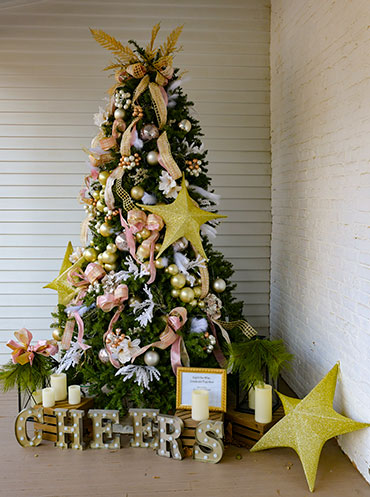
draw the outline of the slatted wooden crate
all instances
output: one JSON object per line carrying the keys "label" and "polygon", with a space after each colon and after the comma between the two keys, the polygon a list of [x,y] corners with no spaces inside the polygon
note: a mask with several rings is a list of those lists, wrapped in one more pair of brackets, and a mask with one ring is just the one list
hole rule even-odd
{"label": "slatted wooden crate", "polygon": [[[57,408],[73,409],[84,410],[86,413],[89,409],[93,408],[94,400],[93,398],[83,398],[79,404],[75,404],[73,405],[69,404],[67,400],[61,401],[56,402],[54,407],[48,408],[43,407],[41,404],[34,406],[43,409],[44,420],[44,424],[35,423],[35,428],[42,430],[42,439],[51,441],[56,442],[57,438],[57,424],[56,417],[54,413],[54,409]],[[88,419],[84,423],[84,430],[88,430],[89,426]]]}
{"label": "slatted wooden crate", "polygon": [[[192,419],[190,410],[183,410],[179,409],[175,411],[175,416],[181,418],[184,424],[184,428],[181,436],[181,440],[184,447],[186,456],[192,456],[192,448],[195,442],[195,430],[199,422]],[[216,421],[224,421],[224,413],[220,412],[209,412],[209,419]]]}
{"label": "slatted wooden crate", "polygon": [[228,435],[228,441],[237,445],[250,448],[275,424],[285,415],[281,405],[273,414],[272,421],[266,424],[257,423],[254,418],[254,414],[244,413],[239,412],[230,408],[226,414],[226,432]]}

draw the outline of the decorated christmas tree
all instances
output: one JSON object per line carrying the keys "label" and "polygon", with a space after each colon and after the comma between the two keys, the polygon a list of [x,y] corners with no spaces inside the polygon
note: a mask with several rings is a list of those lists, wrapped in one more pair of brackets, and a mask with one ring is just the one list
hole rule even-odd
{"label": "decorated christmas tree", "polygon": [[60,341],[62,353],[58,371],[64,371],[88,387],[97,407],[125,410],[130,406],[159,408],[164,413],[175,406],[176,372],[178,366],[225,368],[229,341],[246,341],[257,333],[241,318],[242,304],[232,297],[232,265],[210,244],[221,216],[216,213],[219,197],[210,188],[207,157],[201,139],[201,129],[192,112],[193,103],[188,100],[181,87],[181,75],[179,69],[173,67],[173,58],[182,28],[177,27],[157,49],[154,45],[159,29],[159,24],[153,28],[150,42],[145,49],[132,40],[127,47],[101,30],[91,30],[93,37],[113,54],[114,60],[106,69],[115,72],[115,85],[110,89],[108,106],[94,116],[99,130],[88,151],[90,172],[80,193],[88,216],[82,226],[83,247],[74,250],[69,243],[59,276],[47,286],[58,290],[59,302],[53,336]]}

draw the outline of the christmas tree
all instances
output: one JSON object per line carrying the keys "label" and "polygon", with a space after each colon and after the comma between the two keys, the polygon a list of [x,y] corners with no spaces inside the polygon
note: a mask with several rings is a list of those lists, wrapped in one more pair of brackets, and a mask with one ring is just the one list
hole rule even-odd
{"label": "christmas tree", "polygon": [[89,387],[89,394],[96,396],[96,407],[125,411],[129,406],[160,408],[163,413],[173,409],[175,404],[176,369],[179,365],[197,367],[225,367],[229,341],[246,341],[257,333],[241,318],[242,304],[232,297],[232,265],[210,245],[220,217],[216,212],[219,197],[210,190],[207,156],[201,141],[201,128],[191,112],[193,104],[182,91],[180,70],[173,67],[173,58],[182,27],[176,28],[158,48],[154,47],[160,24],[153,28],[150,42],[145,49],[132,40],[127,47],[101,30],[91,30],[93,38],[114,54],[114,61],[105,69],[115,71],[115,85],[111,88],[108,106],[94,117],[99,130],[88,151],[90,171],[80,195],[88,215],[82,226],[83,248],[74,250],[69,243],[59,276],[47,286],[58,290],[59,302],[53,336],[61,342],[62,355],[58,371],[65,371],[76,380]]}

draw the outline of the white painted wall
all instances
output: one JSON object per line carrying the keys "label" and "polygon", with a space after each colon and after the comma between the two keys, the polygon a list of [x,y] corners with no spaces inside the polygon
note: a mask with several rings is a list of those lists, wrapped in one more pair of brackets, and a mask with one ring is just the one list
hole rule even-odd
{"label": "white painted wall", "polygon": [[133,38],[145,44],[153,25],[160,19],[165,36],[177,24],[186,23],[181,41],[184,50],[177,58],[178,66],[187,70],[190,80],[184,88],[195,103],[206,139],[214,188],[223,196],[221,211],[229,217],[222,225],[216,244],[235,265],[238,285],[237,297],[245,301],[245,311],[251,323],[262,332],[267,332],[269,295],[270,210],[269,79],[269,8],[267,1],[259,0],[179,0],[175,1],[157,0],[150,2],[143,0],[56,0],[34,1],[11,0],[0,3],[0,169],[1,173],[0,226],[0,363],[8,360],[9,352],[5,344],[15,330],[26,326],[39,338],[50,337],[50,314],[57,302],[55,291],[41,288],[56,276],[68,241],[79,244],[79,224],[84,214],[76,198],[86,170],[82,146],[88,146],[96,131],[91,119],[112,82],[102,70],[109,60],[109,54],[92,39],[88,27],[101,28],[124,41]]}
{"label": "white painted wall", "polygon": [[[370,246],[369,233],[370,183],[370,123],[369,106],[370,2],[366,0],[323,0],[273,0],[271,25],[271,93],[272,171],[272,208],[273,218],[271,296],[271,331],[273,337],[283,337],[295,358],[294,366],[286,380],[300,396],[305,395],[337,361],[341,362],[342,376],[337,388],[336,407],[358,421],[370,421]],[[340,444],[369,482],[370,444],[370,429],[341,437]]]}

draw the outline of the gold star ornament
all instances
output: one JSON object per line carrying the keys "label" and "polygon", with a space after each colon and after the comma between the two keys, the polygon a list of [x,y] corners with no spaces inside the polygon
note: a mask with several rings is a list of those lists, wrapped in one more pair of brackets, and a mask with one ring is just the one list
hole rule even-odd
{"label": "gold star ornament", "polygon": [[146,205],[139,205],[144,209],[150,212],[161,216],[166,226],[166,230],[165,235],[160,252],[158,253],[157,258],[172,244],[182,237],[184,237],[192,244],[194,248],[203,258],[207,260],[202,244],[201,236],[199,232],[202,224],[213,219],[227,217],[203,210],[198,207],[190,196],[186,187],[184,177],[183,177],[181,190],[173,203],[169,204],[160,204],[152,206]]}
{"label": "gold star ornament", "polygon": [[309,394],[301,401],[278,393],[283,405],[285,416],[264,435],[252,448],[251,452],[277,447],[289,447],[295,450],[301,461],[310,491],[313,492],[315,483],[318,464],[322,448],[326,441],[333,437],[364,428],[370,426],[370,424],[358,422],[337,413],[333,408],[333,403],[339,366],[337,363]]}
{"label": "gold star ornament", "polygon": [[70,257],[73,252],[72,242],[69,242],[66,250],[60,271],[58,276],[51,282],[44,286],[44,288],[50,288],[56,290],[58,293],[58,303],[63,305],[67,305],[72,299],[76,293],[78,293],[79,289],[72,286],[68,280],[68,275],[70,271],[73,271],[80,267],[84,261],[83,257],[79,258],[73,265],[70,261]]}

